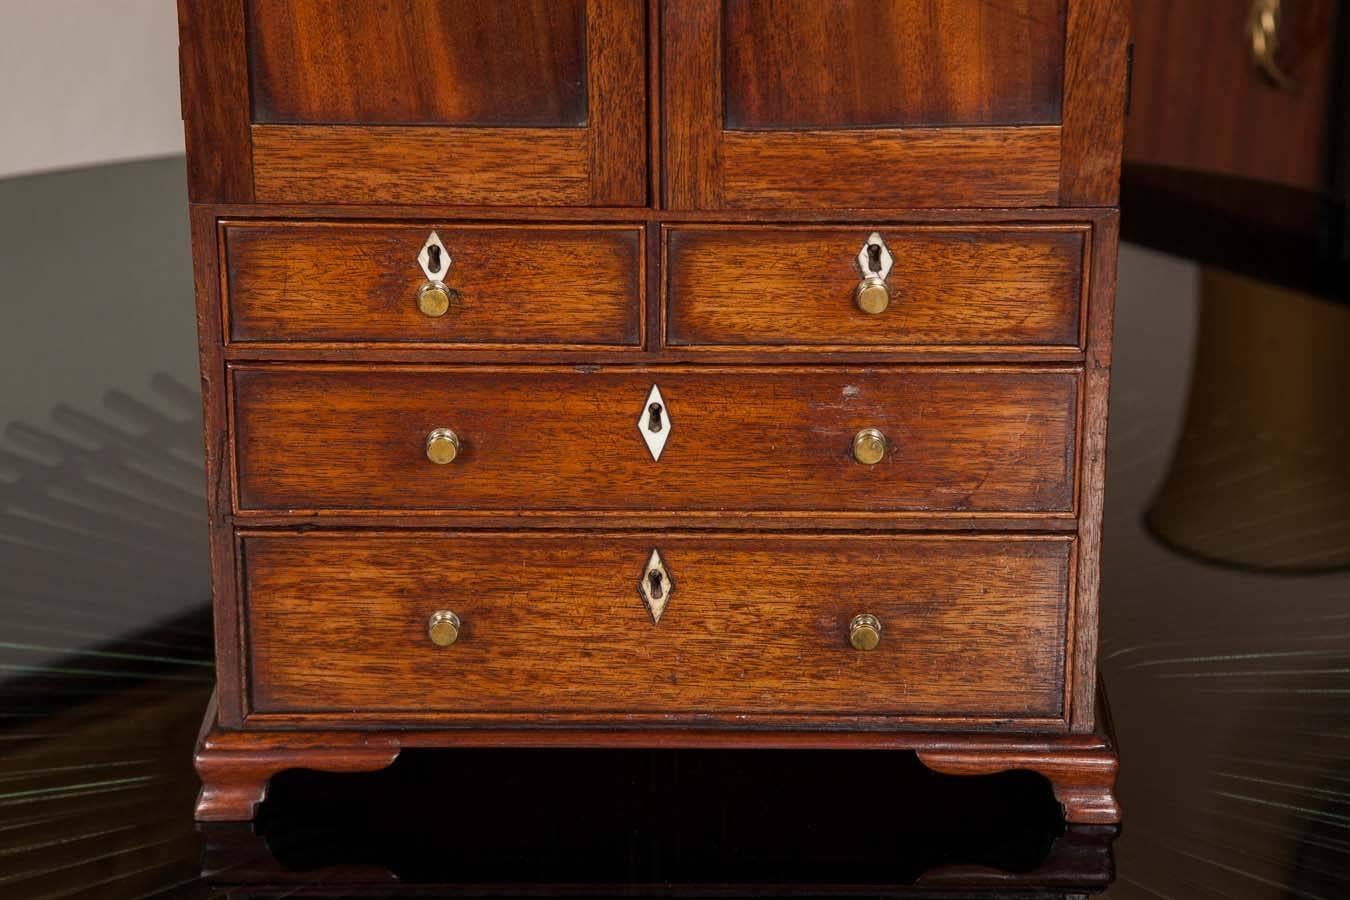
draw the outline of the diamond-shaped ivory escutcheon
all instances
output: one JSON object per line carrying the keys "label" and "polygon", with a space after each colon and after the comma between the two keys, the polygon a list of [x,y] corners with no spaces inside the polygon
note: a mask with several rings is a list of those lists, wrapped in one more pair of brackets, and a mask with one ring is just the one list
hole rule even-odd
{"label": "diamond-shaped ivory escutcheon", "polygon": [[428,281],[433,282],[445,282],[452,262],[449,251],[442,242],[437,233],[433,231],[427,239],[418,255],[417,260]]}
{"label": "diamond-shaped ivory escutcheon", "polygon": [[[884,281],[888,276],[893,267],[893,257],[879,232],[873,232],[867,239],[857,257],[858,266],[863,276],[874,276]],[[879,249],[873,252],[873,246]]]}
{"label": "diamond-shaped ivory escutcheon", "polygon": [[659,623],[675,587],[673,581],[657,549],[653,549],[642,575],[638,588],[639,593],[655,624]]}
{"label": "diamond-shaped ivory escutcheon", "polygon": [[672,430],[673,424],[664,400],[658,386],[654,384],[651,389],[644,404],[638,420],[638,429],[654,460],[659,460]]}

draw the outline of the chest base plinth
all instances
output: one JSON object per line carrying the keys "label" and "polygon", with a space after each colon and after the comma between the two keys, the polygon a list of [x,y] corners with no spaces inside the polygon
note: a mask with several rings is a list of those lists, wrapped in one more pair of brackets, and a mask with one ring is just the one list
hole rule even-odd
{"label": "chest base plinth", "polygon": [[[331,772],[373,772],[391,765],[405,748],[723,749],[879,750],[911,751],[931,770],[948,775],[982,775],[1014,770],[1032,771],[1048,779],[1067,823],[1075,825],[1115,825],[1122,819],[1115,793],[1118,753],[1109,715],[1100,715],[1098,729],[1092,734],[945,733],[934,731],[711,730],[688,728],[471,729],[282,731],[224,730],[218,725],[214,698],[207,711],[195,753],[195,765],[203,783],[195,808],[198,822],[250,821],[267,794],[270,778],[283,771],[297,768]],[[1105,713],[1105,698],[1099,686],[1098,709]]]}

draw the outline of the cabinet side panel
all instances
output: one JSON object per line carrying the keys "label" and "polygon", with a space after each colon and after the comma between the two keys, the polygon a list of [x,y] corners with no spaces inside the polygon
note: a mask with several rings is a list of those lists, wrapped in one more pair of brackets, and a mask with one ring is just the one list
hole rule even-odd
{"label": "cabinet side panel", "polygon": [[1070,672],[1072,688],[1070,719],[1072,731],[1090,733],[1096,726],[1097,665],[1100,575],[1112,335],[1118,248],[1118,216],[1114,213],[1094,227],[1087,343],[1087,363],[1085,367],[1080,482],[1079,558],[1078,562],[1073,656]]}
{"label": "cabinet side panel", "polygon": [[1121,157],[1123,152],[1129,22],[1125,0],[1071,0],[1068,10],[1066,44],[1064,109],[1062,134],[1059,203],[1065,206],[1109,206],[1118,203]]}
{"label": "cabinet side panel", "polygon": [[203,410],[206,489],[209,523],[209,551],[215,642],[217,692],[220,725],[237,728],[243,721],[240,622],[236,573],[235,544],[229,517],[232,501],[225,363],[223,359],[218,236],[215,217],[210,207],[194,206],[190,211]]}
{"label": "cabinet side panel", "polygon": [[228,0],[179,0],[180,46],[180,76],[190,198],[193,202],[252,202],[253,196],[249,99],[245,26],[242,4]]}

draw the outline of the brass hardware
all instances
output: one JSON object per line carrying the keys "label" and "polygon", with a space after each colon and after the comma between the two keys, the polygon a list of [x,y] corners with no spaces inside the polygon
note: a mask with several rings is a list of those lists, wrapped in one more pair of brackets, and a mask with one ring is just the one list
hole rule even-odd
{"label": "brass hardware", "polygon": [[453,293],[447,286],[440,282],[427,282],[419,291],[417,301],[418,307],[421,313],[429,317],[440,317],[446,314],[450,307]]}
{"label": "brass hardware", "polygon": [[419,310],[428,317],[440,317],[446,314],[457,295],[446,283],[453,260],[437,233],[432,231],[417,256],[417,261],[426,279],[418,292],[417,303]]}
{"label": "brass hardware", "polygon": [[856,293],[856,303],[862,311],[873,315],[882,313],[888,308],[891,298],[890,291],[885,282],[868,274],[858,286]]}
{"label": "brass hardware", "polygon": [[1296,85],[1293,78],[1283,70],[1279,61],[1279,33],[1282,8],[1282,0],[1253,0],[1249,13],[1247,25],[1252,61],[1262,75],[1275,87],[1281,90],[1292,91]]}
{"label": "brass hardware", "polygon": [[462,448],[461,441],[453,430],[446,428],[436,428],[427,435],[425,446],[426,457],[432,462],[439,465],[445,465],[453,462],[459,454]]}
{"label": "brass hardware", "polygon": [[675,587],[673,580],[658,550],[653,549],[638,584],[638,592],[652,619],[654,624],[659,623]]}
{"label": "brass hardware", "polygon": [[459,638],[461,627],[461,620],[453,611],[445,610],[439,610],[432,614],[428,621],[427,630],[429,639],[438,646],[445,647],[455,643]]}
{"label": "brass hardware", "polygon": [[852,454],[856,461],[865,465],[874,465],[882,461],[889,450],[888,440],[880,430],[875,428],[864,428],[854,436],[852,444]]}
{"label": "brass hardware", "polygon": [[849,625],[849,641],[852,647],[858,650],[867,651],[875,649],[880,643],[882,627],[878,618],[870,614],[860,614],[854,616]]}
{"label": "brass hardware", "polygon": [[862,278],[855,292],[855,300],[859,309],[866,313],[875,315],[883,312],[889,307],[891,300],[891,290],[886,281],[893,267],[893,258],[881,235],[874,231],[867,239],[857,257],[857,262]]}

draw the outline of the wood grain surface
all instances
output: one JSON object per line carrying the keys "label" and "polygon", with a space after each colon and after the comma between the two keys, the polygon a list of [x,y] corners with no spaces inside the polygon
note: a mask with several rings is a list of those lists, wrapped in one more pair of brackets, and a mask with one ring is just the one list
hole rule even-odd
{"label": "wood grain surface", "polygon": [[260,203],[417,203],[539,205],[585,205],[590,202],[593,163],[586,129],[504,128],[473,128],[343,125],[330,126],[256,125],[251,128],[256,198]]}
{"label": "wood grain surface", "polygon": [[[1085,0],[1008,4],[920,2],[858,4],[870,15],[901,12],[913,33],[880,37],[880,47],[825,65],[801,68],[800,78],[773,74],[773,59],[788,59],[795,48],[810,48],[805,58],[823,57],[863,29],[848,18],[852,3],[786,5],[802,14],[769,16],[753,27],[733,8],[724,18],[719,0],[667,0],[664,6],[665,202],[674,209],[859,207],[870,206],[943,207],[1091,206],[1113,204],[1117,196],[1128,28],[1122,0]],[[894,97],[905,88],[878,90],[892,42],[923,44],[923,51],[903,59],[922,68],[921,84],[944,84],[902,110]],[[1028,78],[1034,85],[1022,100],[1004,97],[998,103],[1024,122],[999,124],[962,122],[1007,84],[1016,93]],[[985,25],[1015,8],[1027,14],[1013,24],[988,30]],[[950,118],[941,128],[904,123],[906,112],[920,120]],[[1062,92],[1046,81],[1062,58]],[[1056,54],[1045,50],[1048,34],[1062,34]],[[1036,58],[1014,48],[1023,40],[1034,42]],[[737,129],[744,122],[772,124],[772,130]],[[959,51],[941,53],[945,39],[959,44]],[[1051,119],[1045,109],[1058,103],[1062,114]],[[759,9],[755,0],[745,0],[747,12]],[[957,40],[968,26],[969,40]]]}
{"label": "wood grain surface", "polygon": [[670,228],[666,233],[666,343],[673,345],[891,347],[944,345],[1079,346],[1088,232],[1083,226],[1002,228],[875,226],[896,261],[887,281],[893,302],[884,313],[872,315],[859,310],[854,297],[862,275],[856,259],[873,229],[741,228]]}
{"label": "wood grain surface", "polygon": [[1095,255],[1093,262],[1090,330],[1088,336],[1088,356],[1083,389],[1083,418],[1081,433],[1079,533],[1080,549],[1077,571],[1076,605],[1072,614],[1071,647],[1073,695],[1070,702],[1071,722],[1074,731],[1089,732],[1101,725],[1100,697],[1093,682],[1098,668],[1098,641],[1109,400],[1111,376],[1113,326],[1117,279],[1119,219],[1114,215],[1100,226],[1101,246],[1106,250]]}
{"label": "wood grain surface", "polygon": [[1112,206],[1118,202],[1129,66],[1128,55],[1130,28],[1127,0],[1069,0],[1067,15],[1065,86],[1059,203],[1065,206]]}
{"label": "wood grain surface", "polygon": [[[587,96],[591,114],[588,119],[589,156],[592,162],[589,205],[641,206],[650,202],[650,182],[658,173],[649,157],[647,59],[658,52],[656,43],[648,51],[644,0],[587,0],[586,41],[588,56]],[[527,146],[522,153],[532,152]]]}
{"label": "wood grain surface", "polygon": [[[470,368],[287,367],[233,368],[238,510],[347,510],[641,510],[645,511],[732,510],[1060,512],[1074,509],[1079,371],[1070,369],[890,368],[886,369]],[[663,456],[654,462],[639,432],[651,385],[659,384],[672,424]],[[850,456],[853,435],[867,426],[882,429],[893,449],[877,466],[860,465]],[[424,458],[424,436],[438,427],[452,428],[464,444],[458,459],[445,467]]]}
{"label": "wood grain surface", "polygon": [[[869,205],[923,207],[979,207],[1056,205],[1061,162],[1059,126],[1027,126],[1016,128],[971,128],[770,132],[728,132],[722,141],[722,199],[727,208],[779,207],[783,208],[842,207]],[[1018,166],[1006,167],[1008,159],[1018,159]]]}
{"label": "wood grain surface", "polygon": [[[284,222],[228,222],[223,227],[229,291],[228,323],[231,341],[332,342],[409,342],[469,345],[564,345],[631,346],[641,344],[644,245],[641,227],[412,224],[289,223]],[[434,319],[419,312],[416,296],[427,279],[416,259],[432,230],[437,233],[449,254],[448,271],[442,280],[456,293],[448,314]]]}
{"label": "wood grain surface", "polygon": [[1127,123],[1125,157],[1130,162],[1275,182],[1318,192],[1326,186],[1329,111],[1338,6],[1333,0],[1301,0],[1281,4],[1279,64],[1295,80],[1295,90],[1284,90],[1272,84],[1255,66],[1244,26],[1252,4],[1243,0],[1213,0],[1209,3],[1177,3],[1166,0],[1133,0],[1135,53],[1131,112]]}
{"label": "wood grain surface", "polygon": [[[565,2],[178,0],[207,449],[219,698],[199,747],[203,817],[250,816],[272,773],[292,765],[355,771],[386,765],[405,746],[870,746],[917,750],[934,769],[968,774],[1018,766],[1047,774],[1072,821],[1116,822],[1115,754],[1095,689],[1101,518],[1128,23],[1123,0],[837,0],[569,0]],[[881,230],[896,257],[893,307],[875,318],[854,309],[855,255],[869,231]],[[417,252],[433,227],[450,247],[458,302],[442,320],[416,312]],[[676,582],[666,615],[655,625],[637,594],[643,563],[658,546]],[[638,426],[651,384],[659,384],[675,424],[660,462],[644,446]],[[865,610],[883,618],[883,645],[869,654],[848,647],[847,620]],[[864,427],[881,428],[893,449],[876,467],[854,462],[849,442]],[[431,465],[422,444],[434,427],[455,428],[464,450],[452,466]],[[426,616],[444,607],[463,616],[462,640],[437,649],[425,637]],[[406,35],[440,35],[423,48]]]}
{"label": "wood grain surface", "polygon": [[[770,131],[732,130],[726,122],[725,34],[720,0],[668,0],[663,8],[665,135],[665,204],[674,209],[854,207],[985,207],[1055,205],[1060,175],[1059,126],[918,128],[810,128],[806,123]],[[793,31],[801,25],[789,16],[775,17],[773,30]],[[1018,166],[1004,165],[1015,157]]]}
{"label": "wood grain surface", "polygon": [[[289,225],[362,223],[425,227],[498,225],[505,230],[557,225],[647,227],[646,274],[662,269],[658,236],[664,225],[686,227],[701,234],[729,226],[791,238],[794,230],[847,231],[864,236],[881,225],[887,231],[918,226],[974,235],[1005,231],[1082,231],[1086,244],[1112,256],[1115,245],[1098,237],[1115,214],[1111,209],[936,210],[932,209],[764,210],[679,211],[612,207],[464,207],[356,204],[349,206],[284,205],[267,208],[262,224]],[[850,364],[937,362],[965,363],[986,362],[1080,363],[1085,350],[1073,344],[804,344],[661,344],[661,279],[645,278],[648,283],[643,362]],[[583,355],[587,363],[623,364],[634,360],[634,346],[538,344],[490,345],[447,343],[371,341],[295,341],[280,332],[226,345],[225,357],[237,360],[311,360],[400,363],[543,363],[572,361]],[[259,217],[260,207],[231,204],[209,206],[211,214],[233,226]],[[772,256],[764,261],[747,260],[746,274],[761,278],[774,265]],[[793,301],[783,315],[803,315],[802,304]],[[1020,325],[1011,317],[1002,326],[1015,331]],[[1009,278],[1020,277],[1006,265],[1000,270]],[[923,265],[923,260],[901,261],[902,265]],[[1092,296],[1092,285],[1084,278],[1087,295]],[[284,309],[268,311],[273,318],[284,313]],[[1033,262],[1031,271],[1040,272],[1042,264]]]}
{"label": "wood grain surface", "polygon": [[385,0],[248,0],[249,58],[255,123],[327,124],[419,124],[581,126],[586,122],[585,0]]}
{"label": "wood grain surface", "polygon": [[1031,124],[1058,124],[1063,86],[1064,22],[1065,0],[1007,0],[998,4],[944,0],[724,0],[726,127],[733,129],[764,129]]}
{"label": "wood grain surface", "polygon": [[219,704],[218,725],[237,728],[242,722],[242,698],[246,690],[245,675],[241,662],[242,610],[239,601],[234,530],[228,520],[232,510],[233,484],[232,441],[228,410],[229,404],[228,374],[223,356],[223,337],[220,310],[220,283],[217,218],[208,206],[194,205],[190,210],[196,314],[203,414],[203,437],[204,489],[208,513],[210,577],[214,631],[216,696],[226,701]]}
{"label": "wood grain surface", "polygon": [[[468,22],[443,19],[446,4],[420,0],[396,0],[392,5],[343,2],[336,16],[332,4],[229,0],[179,0],[181,63],[191,199],[195,202],[494,204],[521,205],[643,205],[648,196],[645,10],[640,0],[585,0],[584,36],[568,14],[579,5],[516,0],[508,4],[454,3]],[[427,34],[429,28],[453,39],[425,43],[395,40],[399,34]],[[514,18],[511,29],[495,28],[505,18]],[[584,61],[570,60],[582,48]]]}
{"label": "wood grain surface", "polygon": [[230,0],[178,0],[180,92],[184,126],[189,199],[194,202],[253,202],[253,185],[249,87],[245,13],[241,4]]}
{"label": "wood grain surface", "polygon": [[[845,536],[515,535],[423,532],[402,535],[337,533],[246,537],[243,543],[253,708],[257,713],[362,711],[408,722],[461,713],[758,713],[1054,717],[1062,712],[1064,620],[1068,590],[1069,540]],[[659,548],[674,584],[664,616],[654,624],[636,589],[652,547]],[[882,643],[870,653],[853,649],[846,638],[850,619],[864,611],[882,620]],[[441,608],[455,611],[463,622],[458,642],[439,648],[426,637],[427,618]]]}

